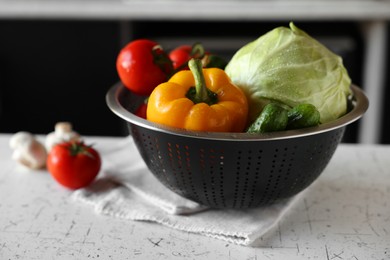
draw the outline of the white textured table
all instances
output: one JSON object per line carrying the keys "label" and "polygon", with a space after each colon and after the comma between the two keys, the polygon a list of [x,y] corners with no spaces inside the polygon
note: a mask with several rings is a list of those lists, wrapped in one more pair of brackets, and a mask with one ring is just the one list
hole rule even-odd
{"label": "white textured table", "polygon": [[[275,228],[261,239],[259,246],[254,248],[239,246],[218,240],[171,229],[157,224],[120,220],[95,214],[90,207],[77,203],[70,199],[70,192],[54,182],[46,171],[33,171],[27,170],[11,160],[11,151],[8,147],[9,135],[0,135],[0,259],[189,259],[322,259],[326,260],[337,259],[360,260],[390,259],[390,146],[368,145],[340,145],[325,172],[302,195],[299,200]],[[122,138],[109,138],[87,137],[87,142],[93,142],[103,156],[114,142],[120,142]]]}

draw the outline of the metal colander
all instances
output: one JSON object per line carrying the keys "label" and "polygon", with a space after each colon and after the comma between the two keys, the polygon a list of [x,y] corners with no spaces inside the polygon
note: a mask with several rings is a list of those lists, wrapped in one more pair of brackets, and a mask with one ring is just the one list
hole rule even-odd
{"label": "metal colander", "polygon": [[201,204],[215,208],[253,208],[269,204],[293,196],[308,187],[321,173],[329,162],[342,138],[347,125],[357,120],[364,114],[368,107],[368,100],[362,91],[356,86],[351,86],[354,94],[354,99],[351,103],[351,111],[337,120],[315,127],[257,135],[242,133],[212,133],[188,131],[159,125],[143,119],[131,113],[143,102],[143,97],[135,95],[118,83],[109,90],[106,97],[107,104],[114,113],[126,121],[130,132],[143,159],[156,178],[167,187],[178,194]]}

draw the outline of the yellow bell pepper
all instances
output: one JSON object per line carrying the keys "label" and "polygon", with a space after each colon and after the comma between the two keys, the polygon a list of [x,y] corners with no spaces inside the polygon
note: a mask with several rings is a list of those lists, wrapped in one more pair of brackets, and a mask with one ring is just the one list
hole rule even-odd
{"label": "yellow bell pepper", "polygon": [[189,60],[189,70],[180,71],[173,75],[168,82],[163,83],[157,86],[150,95],[147,108],[147,120],[169,126],[190,130],[216,132],[243,132],[247,124],[248,108],[248,103],[245,95],[242,90],[232,83],[224,71],[218,68],[214,68],[202,69],[202,64],[200,60],[196,59]]}

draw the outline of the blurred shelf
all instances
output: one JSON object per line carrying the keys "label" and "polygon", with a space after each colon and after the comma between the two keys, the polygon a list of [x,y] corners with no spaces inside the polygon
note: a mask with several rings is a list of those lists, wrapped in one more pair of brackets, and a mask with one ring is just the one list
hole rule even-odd
{"label": "blurred shelf", "polygon": [[246,0],[242,1],[234,0],[213,0],[209,1],[203,0],[150,0],[146,1],[136,0],[72,0],[68,1],[62,0],[0,0],[0,19],[116,19],[126,19],[153,20],[157,19],[194,20],[277,20],[341,20],[390,19],[390,1],[382,0],[327,1],[311,0],[292,1]]}

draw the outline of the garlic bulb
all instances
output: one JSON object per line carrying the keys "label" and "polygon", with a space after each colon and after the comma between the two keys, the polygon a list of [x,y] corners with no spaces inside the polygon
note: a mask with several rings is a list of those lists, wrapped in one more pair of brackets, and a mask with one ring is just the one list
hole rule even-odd
{"label": "garlic bulb", "polygon": [[15,133],[10,139],[9,143],[10,147],[14,150],[18,148],[18,146],[31,140],[35,138],[34,137],[33,134],[24,131],[20,131],[20,132]]}
{"label": "garlic bulb", "polygon": [[36,169],[44,168],[46,165],[47,153],[46,149],[42,143],[41,143],[30,133],[22,131],[17,133],[12,136],[9,143],[10,147],[14,150],[11,158],[29,168]]}
{"label": "garlic bulb", "polygon": [[62,142],[75,141],[80,141],[81,137],[77,132],[73,131],[72,126],[72,124],[68,122],[58,122],[55,126],[55,131],[50,133],[46,136],[45,145],[48,152],[50,152],[51,148],[55,145]]}

